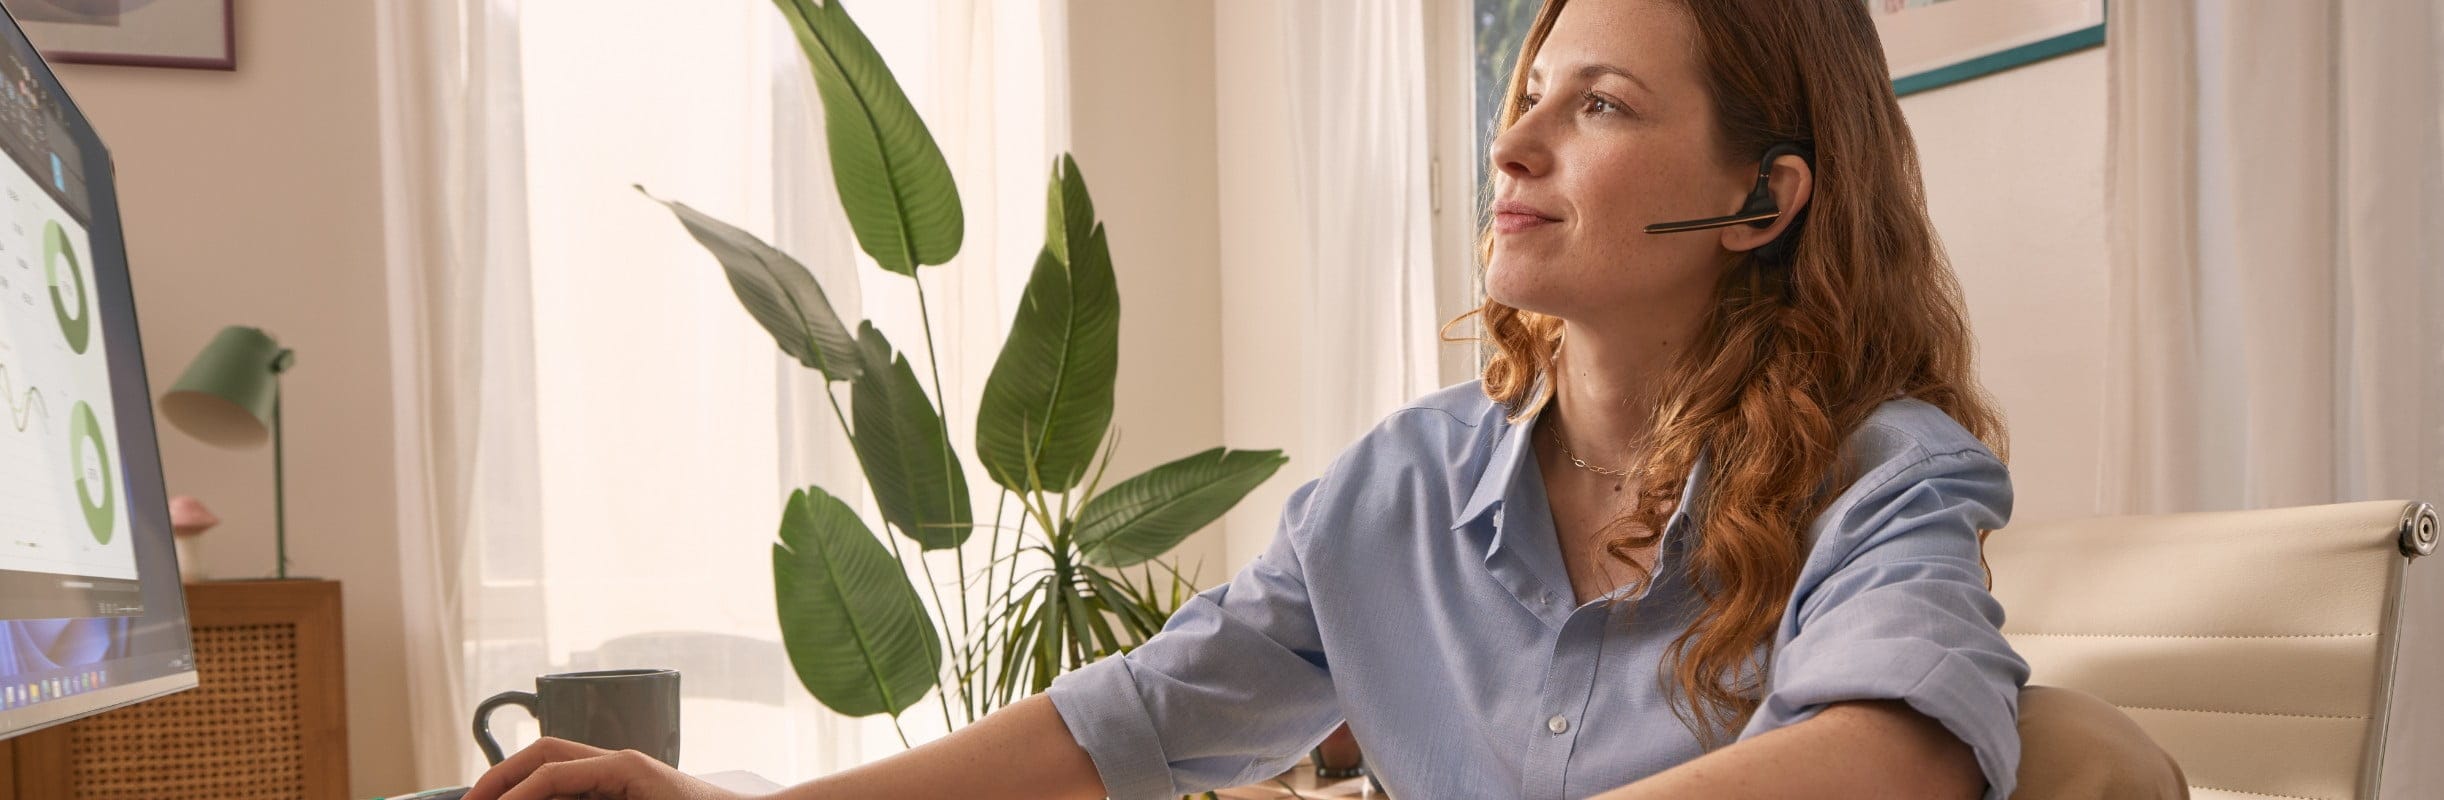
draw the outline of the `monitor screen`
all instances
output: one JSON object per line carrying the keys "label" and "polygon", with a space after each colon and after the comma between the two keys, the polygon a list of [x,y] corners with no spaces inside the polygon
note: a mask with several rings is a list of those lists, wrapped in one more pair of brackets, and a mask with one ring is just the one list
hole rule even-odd
{"label": "monitor screen", "polygon": [[11,19],[0,35],[0,167],[0,736],[13,735],[195,685],[191,639],[178,575],[108,155],[94,132]]}

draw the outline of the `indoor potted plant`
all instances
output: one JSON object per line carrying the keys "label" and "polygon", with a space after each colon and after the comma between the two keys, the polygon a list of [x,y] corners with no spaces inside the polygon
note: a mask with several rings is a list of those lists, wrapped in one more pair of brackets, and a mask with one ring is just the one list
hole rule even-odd
{"label": "indoor potted plant", "polygon": [[[899,715],[932,694],[954,727],[1048,686],[1056,675],[1146,641],[1187,597],[1193,586],[1161,555],[1226,512],[1287,462],[1279,450],[1208,449],[1107,484],[1120,306],[1106,235],[1075,159],[1063,155],[1053,167],[1047,198],[1047,237],[979,404],[972,451],[1000,495],[997,509],[1016,499],[1016,519],[976,519],[960,455],[935,401],[941,394],[938,372],[928,385],[872,323],[842,321],[811,272],[778,248],[677,201],[661,201],[718,261],[741,303],[789,356],[825,377],[825,398],[850,441],[880,512],[880,535],[841,498],[817,485],[791,493],[772,554],[777,608],[786,651],[802,684],[826,707],[851,716]],[[952,175],[933,138],[875,49],[836,1],[776,0],[809,58],[826,119],[826,138],[841,203],[861,248],[885,271],[908,278],[923,307],[922,267],[947,263],[960,247],[964,222]],[[952,550],[959,562],[947,599],[921,554]],[[970,608],[966,583],[985,586],[982,607]],[[922,586],[908,577],[911,559],[925,576]],[[924,323],[927,352],[934,351],[929,316]],[[843,409],[836,384],[848,385]]]}

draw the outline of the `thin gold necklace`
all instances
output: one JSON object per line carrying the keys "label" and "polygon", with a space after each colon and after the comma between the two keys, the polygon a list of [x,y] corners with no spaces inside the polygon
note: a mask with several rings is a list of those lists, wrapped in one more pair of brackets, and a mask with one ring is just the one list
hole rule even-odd
{"label": "thin gold necklace", "polygon": [[[1627,470],[1609,468],[1591,464],[1577,457],[1568,447],[1562,432],[1560,420],[1556,419],[1552,421],[1552,437],[1563,456],[1575,466],[1599,474],[1617,478],[1627,478],[1631,473]],[[1615,491],[1621,487],[1616,482]]]}

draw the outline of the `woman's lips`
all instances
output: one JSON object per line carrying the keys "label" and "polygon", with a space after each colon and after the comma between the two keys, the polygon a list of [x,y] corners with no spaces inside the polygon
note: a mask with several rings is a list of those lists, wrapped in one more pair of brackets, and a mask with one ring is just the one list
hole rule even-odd
{"label": "woman's lips", "polygon": [[1541,208],[1516,197],[1504,197],[1493,202],[1488,210],[1493,213],[1492,226],[1497,233],[1512,234],[1533,230],[1558,221]]}
{"label": "woman's lips", "polygon": [[1537,229],[1553,224],[1559,221],[1531,214],[1507,212],[1499,212],[1494,215],[1492,226],[1498,234],[1513,234]]}

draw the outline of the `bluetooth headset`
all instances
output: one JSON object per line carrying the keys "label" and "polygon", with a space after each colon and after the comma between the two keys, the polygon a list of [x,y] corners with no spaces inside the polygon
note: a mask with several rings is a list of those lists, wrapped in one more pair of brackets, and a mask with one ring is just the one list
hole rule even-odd
{"label": "bluetooth headset", "polygon": [[[1799,155],[1813,170],[1814,164],[1812,148],[1807,142],[1794,141],[1777,144],[1766,150],[1761,159],[1760,170],[1754,187],[1741,208],[1731,215],[1683,221],[1656,223],[1645,226],[1644,233],[1661,234],[1713,229],[1743,224],[1759,229],[1767,228],[1782,215],[1768,186],[1773,162],[1782,155]],[[1778,262],[1787,257],[1806,218],[1806,209],[1802,207],[1788,227],[1773,240],[1755,251],[1756,257],[1767,262]]]}

